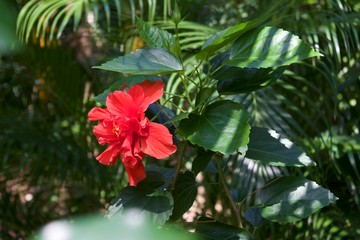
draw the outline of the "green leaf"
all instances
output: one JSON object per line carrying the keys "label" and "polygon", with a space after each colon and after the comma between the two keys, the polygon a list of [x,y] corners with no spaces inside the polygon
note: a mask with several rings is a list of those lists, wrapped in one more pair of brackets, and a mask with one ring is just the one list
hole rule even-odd
{"label": "green leaf", "polygon": [[197,106],[202,104],[208,101],[210,101],[211,96],[214,94],[215,90],[215,88],[213,87],[204,87],[206,88],[202,88],[198,93],[196,97],[195,105]]}
{"label": "green leaf", "polygon": [[122,78],[118,81],[109,86],[110,87],[100,94],[92,98],[91,99],[91,100],[101,104],[101,105],[105,106],[106,104],[106,99],[109,94],[114,91],[122,89],[125,86],[129,87],[136,84],[140,83],[146,80],[148,80],[154,82],[158,80],[162,80],[161,77],[155,76],[138,75],[135,75],[131,76]]}
{"label": "green leaf", "polygon": [[213,76],[214,79],[219,80],[217,84],[217,91],[221,94],[231,94],[246,93],[255,91],[261,89],[270,85],[280,78],[286,67],[272,68],[242,68],[226,66],[222,66]]}
{"label": "green leaf", "polygon": [[241,68],[224,65],[224,62],[229,59],[229,53],[225,53],[219,55],[210,60],[211,66],[210,73],[212,74],[212,78],[218,80],[217,85],[217,91],[221,94],[231,94],[246,93],[254,91],[268,86],[280,78],[286,67],[272,68]]}
{"label": "green leaf", "polygon": [[210,151],[206,151],[205,149],[201,148],[199,148],[197,152],[197,155],[193,161],[192,166],[192,172],[194,173],[195,177],[199,172],[204,170],[207,165],[208,165],[214,154],[214,152]]}
{"label": "green leaf", "polygon": [[171,123],[175,124],[175,123],[180,121],[189,117],[190,113],[188,112],[185,112],[181,113],[172,118],[163,124],[167,124]]}
{"label": "green leaf", "polygon": [[183,119],[180,123],[180,132],[192,143],[215,152],[220,152],[225,154],[234,152],[240,148],[246,146],[249,140],[250,126],[247,121],[249,117],[247,111],[240,104],[227,100],[219,101],[212,104],[207,107],[202,115],[190,114],[188,119]]}
{"label": "green leaf", "polygon": [[224,30],[218,32],[206,40],[202,47],[200,52],[196,55],[199,59],[205,59],[214,54],[215,52],[236,39],[246,32],[260,25],[266,19],[263,17],[259,18],[257,18],[253,20],[235,25],[228,28]]}
{"label": "green leaf", "polygon": [[287,31],[273,27],[267,27],[263,28],[258,28],[248,32],[236,41],[231,48],[230,53],[229,60],[224,63],[227,65],[236,67],[251,68],[265,68],[289,65],[311,57],[322,56],[322,55],[314,50],[297,36]]}
{"label": "green leaf", "polygon": [[281,177],[270,183],[264,188],[259,191],[257,196],[259,196],[260,204],[265,206],[262,211],[262,216],[269,220],[277,222],[293,222],[307,217],[324,207],[336,201],[338,199],[330,191],[320,186],[315,182],[306,179],[302,177],[296,177],[293,176],[289,177]]}
{"label": "green leaf", "polygon": [[171,218],[175,220],[181,217],[192,205],[197,195],[197,187],[194,175],[191,172],[187,171],[179,174],[173,191],[174,205],[173,213],[171,217]]}
{"label": "green leaf", "polygon": [[250,140],[248,145],[248,149],[246,153],[246,157],[250,159],[256,160],[266,164],[277,166],[293,166],[300,167],[317,165],[312,160],[295,145],[287,139],[282,138],[275,131],[257,127],[252,127],[250,135]]}
{"label": "green leaf", "polygon": [[123,73],[142,75],[151,75],[164,74],[182,71],[182,66],[179,60],[173,54],[166,50],[161,48],[147,48],[143,49],[139,49],[134,52],[107,62],[99,66],[92,67],[95,68]]}
{"label": "green leaf", "polygon": [[159,173],[162,175],[164,183],[164,185],[162,185],[162,189],[167,189],[168,187],[172,182],[176,172],[176,169],[174,168],[170,168],[160,167],[156,165],[150,164],[148,164],[145,168],[147,173],[150,172],[154,172]]}
{"label": "green leaf", "polygon": [[245,219],[249,222],[256,228],[258,228],[267,222],[268,222],[267,220],[262,217],[261,213],[262,209],[260,208],[247,208],[245,212]]}
{"label": "green leaf", "polygon": [[122,189],[120,195],[117,199],[113,201],[108,210],[108,217],[112,217],[118,214],[123,214],[127,210],[136,208],[143,215],[150,219],[153,223],[160,224],[164,224],[169,218],[171,216],[174,204],[173,198],[170,192],[159,190],[155,191],[155,189],[163,185],[165,180],[159,174],[153,173],[147,173],[147,178],[139,183],[137,187],[129,186]]}
{"label": "green leaf", "polygon": [[163,30],[157,27],[150,24],[144,22],[141,18],[137,18],[136,25],[137,23],[137,28],[140,35],[147,44],[151,47],[162,48],[166,49],[171,52],[172,48],[173,47],[175,43],[175,39],[173,35],[165,30]]}
{"label": "green leaf", "polygon": [[233,226],[222,223],[210,218],[204,217],[200,217],[197,221],[195,234],[196,232],[201,238],[199,239],[214,240],[249,240],[253,239],[251,234],[245,229],[238,228]]}
{"label": "green leaf", "polygon": [[285,67],[273,68],[241,68],[224,65],[224,62],[229,59],[229,53],[225,54],[221,54],[215,57],[210,61],[212,66],[210,70],[212,74],[212,78],[218,80],[217,85],[217,91],[221,94],[229,95],[230,94],[246,93],[258,90],[266,87],[270,85],[280,78],[284,71],[285,71]]}

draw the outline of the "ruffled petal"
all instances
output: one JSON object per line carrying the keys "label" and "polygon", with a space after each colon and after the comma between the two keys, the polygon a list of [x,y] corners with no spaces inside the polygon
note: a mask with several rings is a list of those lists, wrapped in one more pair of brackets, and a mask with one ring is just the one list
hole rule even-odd
{"label": "ruffled petal", "polygon": [[119,154],[120,148],[117,147],[117,145],[109,145],[107,149],[103,152],[96,158],[101,164],[108,165],[114,165],[115,162]]}
{"label": "ruffled petal", "polygon": [[94,107],[89,111],[88,116],[89,121],[104,121],[102,120],[110,118],[111,114],[110,113],[107,109],[105,109],[98,107]]}
{"label": "ruffled petal", "polygon": [[105,124],[101,123],[93,127],[93,133],[96,137],[101,145],[105,145],[103,144],[114,142],[119,140],[119,139],[115,133],[113,132],[111,127],[104,127],[104,125]]}
{"label": "ruffled petal", "polygon": [[146,175],[145,171],[144,166],[141,161],[137,160],[135,165],[133,166],[128,165],[124,164],[125,169],[127,173],[129,181],[129,185],[132,186],[136,186],[138,182],[143,181],[141,180],[145,179]]}
{"label": "ruffled petal", "polygon": [[142,137],[141,140],[141,151],[149,155],[158,159],[166,158],[167,157],[175,152],[177,148],[176,145],[173,145],[173,141],[172,136],[164,125],[156,123],[150,122],[148,124],[148,136],[146,137]]}
{"label": "ruffled petal", "polygon": [[160,98],[163,94],[163,92],[164,84],[159,80],[155,82],[152,82],[148,80],[145,80],[145,81],[139,84],[135,85],[131,87],[130,88],[128,92],[132,97],[135,103],[135,104],[139,106],[142,112],[143,112],[147,109],[150,104],[155,102],[160,99]]}
{"label": "ruffled petal", "polygon": [[139,135],[137,133],[133,132],[134,133],[127,134],[127,135],[122,144],[121,160],[123,161],[124,165],[133,166],[138,162],[136,161],[141,161],[144,155],[143,151],[142,153],[141,151]]}
{"label": "ruffled petal", "polygon": [[132,96],[129,94],[125,92],[119,91],[113,91],[115,92],[109,94],[106,101],[106,105],[108,109],[109,112],[115,116],[120,117],[138,117],[139,113],[140,113],[139,108],[134,102]]}

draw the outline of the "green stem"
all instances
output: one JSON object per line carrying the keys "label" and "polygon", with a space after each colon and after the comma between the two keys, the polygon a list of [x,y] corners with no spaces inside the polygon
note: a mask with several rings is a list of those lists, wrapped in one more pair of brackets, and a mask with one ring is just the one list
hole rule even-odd
{"label": "green stem", "polygon": [[181,150],[179,159],[177,163],[175,175],[173,181],[170,186],[170,190],[171,192],[174,188],[177,180],[177,178],[180,172],[182,164],[182,160],[184,155],[187,143],[185,140],[182,145],[182,149]]}
{"label": "green stem", "polygon": [[185,93],[185,97],[189,104],[192,109],[196,108],[195,107],[192,103],[192,102],[189,91],[188,90],[187,80],[185,78],[182,74],[179,74],[180,76],[181,81],[183,85]]}
{"label": "green stem", "polygon": [[219,170],[220,177],[220,181],[223,186],[224,189],[227,197],[231,205],[231,207],[235,215],[237,223],[237,225],[241,228],[243,227],[241,218],[240,214],[240,210],[238,208],[235,203],[227,186],[224,173],[222,168],[218,157],[215,157],[216,163]]}

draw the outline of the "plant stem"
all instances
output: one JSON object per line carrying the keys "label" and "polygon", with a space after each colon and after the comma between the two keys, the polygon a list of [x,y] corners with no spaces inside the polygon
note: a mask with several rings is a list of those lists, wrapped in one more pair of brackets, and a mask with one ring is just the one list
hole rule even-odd
{"label": "plant stem", "polygon": [[241,218],[240,213],[240,211],[236,205],[227,186],[224,173],[222,168],[218,157],[215,157],[216,163],[219,170],[221,184],[222,184],[225,191],[227,197],[230,202],[231,206],[236,218],[237,224],[241,229],[243,227]]}
{"label": "plant stem", "polygon": [[182,149],[181,150],[179,159],[177,163],[175,175],[173,181],[170,186],[170,191],[172,191],[174,189],[178,175],[179,175],[181,169],[182,161],[185,151],[187,143],[185,140],[182,145]]}

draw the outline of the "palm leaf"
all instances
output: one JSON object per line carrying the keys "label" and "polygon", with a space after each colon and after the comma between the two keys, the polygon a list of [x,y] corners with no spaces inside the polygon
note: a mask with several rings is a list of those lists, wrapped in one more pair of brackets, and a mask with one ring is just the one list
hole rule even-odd
{"label": "palm leaf", "polygon": [[[36,38],[43,38],[51,40],[60,38],[66,28],[71,24],[74,32],[81,24],[85,24],[86,21],[96,27],[104,22],[106,23],[105,31],[110,32],[120,27],[124,21],[131,19],[133,26],[135,23],[135,17],[139,11],[142,18],[147,13],[149,20],[154,21],[156,14],[157,1],[149,1],[145,5],[143,0],[136,2],[132,0],[127,1],[123,0],[98,0],[94,1],[84,0],[74,0],[70,1],[64,0],[29,0],[23,7],[18,15],[17,24],[17,32],[20,39],[25,42],[28,42],[34,30]],[[147,8],[148,12],[144,13]]]}

